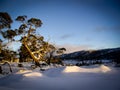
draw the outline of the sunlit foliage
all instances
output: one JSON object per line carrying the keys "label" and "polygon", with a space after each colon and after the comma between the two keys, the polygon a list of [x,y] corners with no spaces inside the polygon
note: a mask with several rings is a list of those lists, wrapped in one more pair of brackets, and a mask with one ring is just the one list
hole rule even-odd
{"label": "sunlit foliage", "polygon": [[[54,63],[59,61],[60,63],[60,59],[57,58],[57,60],[54,56],[55,51],[56,52],[60,54],[60,53],[64,53],[62,52],[67,50],[64,48],[57,49],[55,46],[44,40],[44,37],[42,35],[38,35],[36,34],[36,30],[37,28],[42,26],[42,21],[40,19],[34,18],[27,18],[27,16],[23,15],[24,16],[19,16],[14,20],[19,22],[20,22],[20,23],[19,27],[13,30],[12,28],[11,30],[11,24],[13,21],[8,13],[4,12],[6,13],[1,12],[0,15],[0,34],[2,35],[3,39],[7,39],[8,41],[8,43],[13,41],[21,42],[22,44],[18,52],[19,52],[20,61],[26,61],[26,59],[32,59],[35,63],[35,65],[40,67],[40,62],[38,61],[44,61],[49,64],[52,62],[54,62]],[[7,55],[5,54],[7,56],[4,56],[9,58],[9,50],[7,51],[4,49],[2,49],[3,45],[2,47],[2,42],[1,40],[0,47],[0,52],[1,50],[3,55],[3,53],[7,53]],[[17,36],[22,37],[18,40],[15,40],[15,36]],[[14,57],[11,55],[10,55],[10,56]]]}

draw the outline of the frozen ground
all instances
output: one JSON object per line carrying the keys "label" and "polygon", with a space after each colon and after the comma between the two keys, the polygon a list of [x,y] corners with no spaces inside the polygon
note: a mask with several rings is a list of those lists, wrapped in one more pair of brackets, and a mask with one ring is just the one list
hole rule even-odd
{"label": "frozen ground", "polygon": [[58,68],[53,67],[49,67],[46,71],[39,71],[39,68],[38,68],[34,70],[23,69],[18,72],[14,73],[4,77],[0,78],[0,90],[120,90],[120,68],[116,68],[111,66],[99,65],[95,65],[91,66],[86,66],[80,67],[74,66],[56,67]]}

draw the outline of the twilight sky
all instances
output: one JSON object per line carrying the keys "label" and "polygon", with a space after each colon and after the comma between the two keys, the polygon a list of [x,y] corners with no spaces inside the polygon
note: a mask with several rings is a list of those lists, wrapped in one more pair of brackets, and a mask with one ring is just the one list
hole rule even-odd
{"label": "twilight sky", "polygon": [[[120,47],[120,1],[118,0],[0,0],[0,12],[8,12],[14,20],[17,16],[22,15],[27,15],[29,19],[30,18],[33,17],[41,19],[43,23],[42,27],[37,30],[37,34],[38,33],[44,36],[46,40],[50,39],[50,42],[55,44],[57,46],[66,48],[68,53],[69,52],[82,50],[93,49],[112,48]],[[17,24],[13,24],[13,28],[15,28]]]}

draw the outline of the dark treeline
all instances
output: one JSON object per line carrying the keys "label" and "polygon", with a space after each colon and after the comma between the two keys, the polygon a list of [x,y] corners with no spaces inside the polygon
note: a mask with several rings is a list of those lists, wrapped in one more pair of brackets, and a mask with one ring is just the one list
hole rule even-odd
{"label": "dark treeline", "polygon": [[72,59],[76,60],[74,59],[81,61],[89,61],[87,60],[100,61],[101,63],[101,60],[112,60],[113,62],[120,63],[120,48],[114,48],[110,49],[106,49],[96,50],[88,51],[90,50],[86,51],[80,51],[67,54],[64,54],[60,56],[62,58],[60,59],[66,60]]}

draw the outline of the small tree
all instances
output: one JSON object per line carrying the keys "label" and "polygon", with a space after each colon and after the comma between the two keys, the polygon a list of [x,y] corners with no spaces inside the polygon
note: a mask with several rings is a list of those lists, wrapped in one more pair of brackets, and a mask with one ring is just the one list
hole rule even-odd
{"label": "small tree", "polygon": [[[56,48],[55,47],[51,45],[51,47],[50,48],[52,49],[48,52],[48,56],[47,56],[47,63],[50,65],[50,63],[55,63],[55,64],[63,64],[63,62],[61,61],[60,57],[59,57],[62,54],[64,53],[64,51],[66,51],[66,49],[65,48]],[[59,56],[58,55],[59,55]]]}

